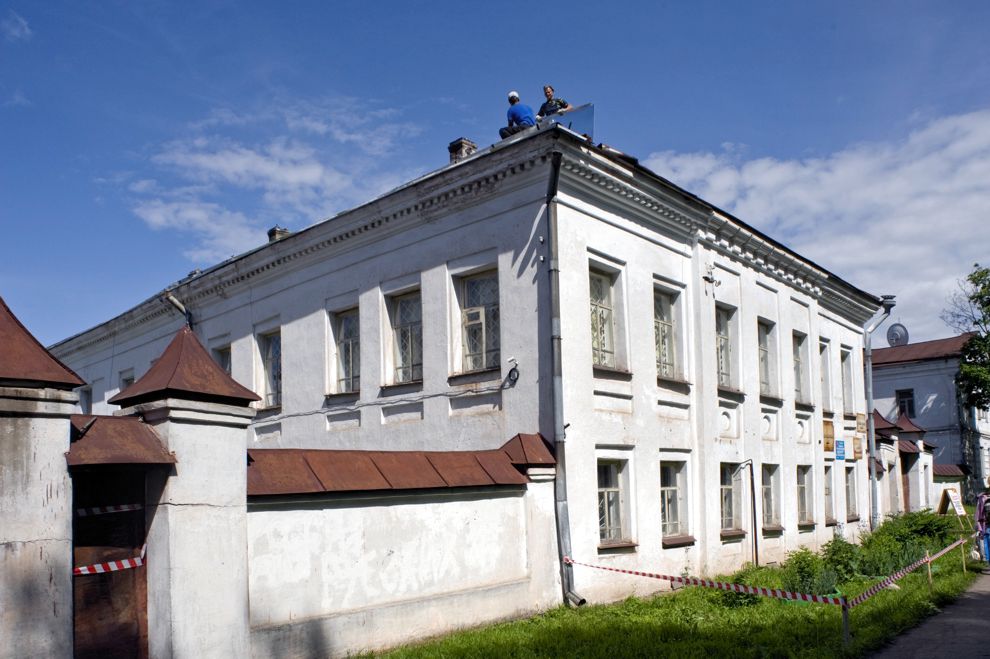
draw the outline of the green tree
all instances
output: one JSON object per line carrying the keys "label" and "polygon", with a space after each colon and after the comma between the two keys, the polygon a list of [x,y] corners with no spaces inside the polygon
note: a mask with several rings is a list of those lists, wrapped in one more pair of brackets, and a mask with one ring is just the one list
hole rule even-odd
{"label": "green tree", "polygon": [[950,298],[948,307],[942,314],[943,321],[958,331],[973,333],[970,339],[963,347],[957,379],[957,388],[962,404],[972,408],[990,408],[990,268],[982,267],[977,263],[971,273],[960,284],[960,290]]}

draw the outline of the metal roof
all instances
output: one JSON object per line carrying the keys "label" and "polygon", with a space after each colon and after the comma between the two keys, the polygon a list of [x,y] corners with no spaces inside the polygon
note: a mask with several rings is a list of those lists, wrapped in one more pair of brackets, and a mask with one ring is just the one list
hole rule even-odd
{"label": "metal roof", "polygon": [[966,333],[958,336],[885,348],[875,348],[872,352],[872,363],[874,367],[891,364],[952,358],[960,356],[962,348],[968,341],[973,334]]}
{"label": "metal roof", "polygon": [[896,425],[902,432],[909,433],[923,433],[926,431],[912,422],[908,416],[902,413],[897,418]]}
{"label": "metal roof", "polygon": [[248,496],[256,496],[390,490],[435,489],[486,486],[523,485],[530,481],[519,468],[554,465],[555,461],[545,440],[540,435],[518,434],[498,449],[473,451],[376,451],[297,449],[249,449]]}
{"label": "metal roof", "polygon": [[165,450],[157,433],[138,417],[125,417],[82,415],[71,415],[70,449],[66,455],[68,466],[124,464],[164,465],[177,463],[175,456]]}
{"label": "metal roof", "polygon": [[209,355],[192,330],[185,326],[177,332],[161,356],[143,376],[126,389],[110,398],[108,402],[126,407],[135,404],[172,397],[190,400],[245,406],[261,399],[256,394],[233,380]]}
{"label": "metal roof", "polygon": [[969,474],[969,469],[965,465],[949,464],[933,464],[933,473],[935,476],[948,477],[963,477]]}
{"label": "metal roof", "polygon": [[920,451],[916,444],[912,441],[908,440],[898,440],[898,449],[900,453],[910,453],[915,454],[920,453]]}
{"label": "metal roof", "polygon": [[76,388],[85,384],[82,379],[45,349],[14,315],[0,296],[0,366],[0,383],[34,386],[46,386],[64,390]]}

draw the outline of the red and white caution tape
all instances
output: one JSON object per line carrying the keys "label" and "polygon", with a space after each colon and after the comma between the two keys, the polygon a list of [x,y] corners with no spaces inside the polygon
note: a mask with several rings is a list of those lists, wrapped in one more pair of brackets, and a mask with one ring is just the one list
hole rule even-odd
{"label": "red and white caution tape", "polygon": [[143,545],[139,556],[131,558],[77,567],[73,568],[73,575],[85,575],[100,574],[134,568],[144,565],[147,545]]}
{"label": "red and white caution tape", "polygon": [[601,570],[670,581],[671,582],[735,592],[787,600],[813,602],[842,606],[846,603],[844,597],[823,596],[785,591],[780,589],[775,589],[702,579],[694,577],[685,577],[644,572],[620,569],[578,562],[566,556],[563,560],[566,564],[579,565]]}
{"label": "red and white caution tape", "polygon": [[79,517],[84,517],[112,513],[133,511],[142,509],[144,505],[138,504],[125,504],[125,505],[98,507],[86,508],[80,508],[75,511]]}

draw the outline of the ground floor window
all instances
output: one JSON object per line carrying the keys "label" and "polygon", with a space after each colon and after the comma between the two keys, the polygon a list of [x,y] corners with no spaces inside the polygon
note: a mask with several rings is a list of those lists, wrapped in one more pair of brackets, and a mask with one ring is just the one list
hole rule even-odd
{"label": "ground floor window", "polygon": [[772,464],[764,464],[762,467],[761,478],[763,513],[763,527],[780,527],[780,514],[779,495],[780,491],[779,478],[779,470],[778,465]]}
{"label": "ground floor window", "polygon": [[797,496],[798,520],[799,524],[809,524],[813,523],[813,493],[811,471],[811,466],[797,466]]}
{"label": "ground floor window", "polygon": [[628,523],[625,517],[626,497],[624,484],[626,463],[619,461],[603,461],[598,461],[598,504],[600,541],[602,545],[628,542]]}
{"label": "ground floor window", "polygon": [[685,462],[661,462],[661,509],[662,537],[674,537],[688,534],[685,498]]}
{"label": "ground floor window", "polygon": [[833,484],[833,474],[831,465],[824,466],[823,489],[825,508],[825,514],[826,522],[830,522],[835,520],[834,509]]}
{"label": "ground floor window", "polygon": [[739,465],[735,463],[720,463],[720,494],[721,530],[741,530],[741,486],[739,472]]}
{"label": "ground floor window", "polygon": [[847,518],[850,519],[857,517],[857,492],[855,467],[846,467],[846,504]]}

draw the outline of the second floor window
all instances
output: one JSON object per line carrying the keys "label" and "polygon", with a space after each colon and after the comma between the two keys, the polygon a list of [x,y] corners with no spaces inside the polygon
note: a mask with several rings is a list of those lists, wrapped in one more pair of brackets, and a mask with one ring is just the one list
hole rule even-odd
{"label": "second floor window", "polygon": [[392,299],[392,325],[394,345],[394,383],[412,382],[422,380],[423,375],[422,342],[422,313],[421,296],[418,291]]}
{"label": "second floor window", "polygon": [[840,352],[840,363],[841,367],[843,412],[847,414],[854,412],[853,395],[853,384],[852,353],[850,349],[843,348]]}
{"label": "second floor window", "polygon": [[760,390],[761,395],[771,395],[775,393],[772,380],[773,376],[773,369],[771,345],[771,338],[773,327],[769,322],[762,321],[758,321],[758,347]]}
{"label": "second floor window", "polygon": [[672,378],[676,376],[676,368],[673,305],[674,298],[671,294],[659,291],[654,291],[654,324],[656,348],[657,373],[659,377]]}
{"label": "second floor window", "polygon": [[718,373],[718,386],[723,387],[729,387],[733,386],[731,330],[730,325],[732,314],[731,310],[721,307],[716,307],[715,315],[716,325],[716,357]]}
{"label": "second floor window", "polygon": [[590,271],[590,306],[592,341],[593,362],[595,366],[615,367],[614,325],[614,311],[612,297],[612,279],[609,275],[598,272]]}
{"label": "second floor window", "polygon": [[227,375],[231,375],[231,348],[230,345],[218,348],[213,350],[213,358],[220,367]]}
{"label": "second floor window", "polygon": [[264,379],[263,385],[264,393],[263,399],[265,407],[276,407],[282,404],[282,371],[281,348],[281,336],[279,331],[259,336],[259,343]]}
{"label": "second floor window", "polygon": [[831,380],[829,350],[829,343],[825,341],[820,341],[819,346],[820,378],[822,401],[822,406],[825,411],[831,411],[833,407],[831,387]]}
{"label": "second floor window", "polygon": [[336,325],[335,329],[337,360],[337,393],[343,393],[357,392],[360,388],[360,333],[359,314],[357,309],[335,314]]}
{"label": "second floor window", "polygon": [[913,389],[896,390],[896,402],[899,415],[902,414],[911,418],[915,418],[915,406],[914,393]]}
{"label": "second floor window", "polygon": [[497,272],[490,272],[462,279],[462,329],[463,371],[470,371],[497,368],[500,362],[500,343],[499,292]]}
{"label": "second floor window", "polygon": [[804,356],[805,340],[805,336],[801,334],[795,333],[792,336],[793,364],[795,381],[794,386],[795,396],[795,400],[801,402],[807,402],[808,400],[806,381],[806,362]]}

